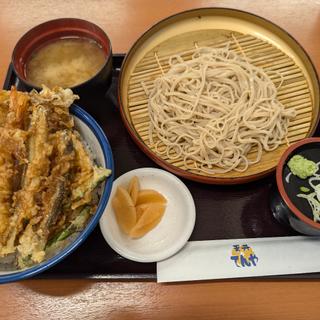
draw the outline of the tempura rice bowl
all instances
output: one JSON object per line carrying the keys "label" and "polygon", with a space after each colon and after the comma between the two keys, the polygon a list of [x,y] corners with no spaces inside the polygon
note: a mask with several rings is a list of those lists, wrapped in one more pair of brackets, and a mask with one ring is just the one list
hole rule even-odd
{"label": "tempura rice bowl", "polygon": [[85,142],[95,161],[99,165],[108,168],[113,172],[111,174],[107,179],[100,187],[99,192],[100,196],[98,206],[96,211],[87,223],[85,228],[75,236],[68,238],[68,243],[51,257],[44,261],[29,268],[20,270],[0,271],[0,283],[4,283],[16,281],[31,277],[48,269],[64,259],[85,241],[85,240],[94,229],[103,213],[108,201],[110,195],[113,179],[113,175],[114,169],[112,152],[108,141],[102,129],[92,117],[85,111],[77,105],[73,105],[70,110],[75,119],[75,127],[78,131]]}

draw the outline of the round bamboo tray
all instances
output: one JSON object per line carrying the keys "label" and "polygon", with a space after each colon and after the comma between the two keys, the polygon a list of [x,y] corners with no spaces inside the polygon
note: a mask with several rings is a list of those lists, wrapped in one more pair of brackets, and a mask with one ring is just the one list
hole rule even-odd
{"label": "round bamboo tray", "polygon": [[[146,154],[160,166],[178,175],[188,179],[205,183],[218,184],[232,184],[249,182],[265,176],[274,170],[281,156],[289,144],[310,136],[315,132],[319,119],[319,83],[316,72],[309,57],[300,45],[286,32],[272,23],[260,17],[237,10],[221,8],[204,8],[184,12],[170,17],[156,24],[138,39],[127,55],[121,69],[119,85],[119,96],[121,115],[125,125],[133,139],[142,150]],[[269,152],[264,152],[260,162],[252,165],[244,172],[233,171],[221,174],[207,174],[199,172],[196,168],[192,169],[193,163],[189,162],[186,168],[182,159],[169,160],[166,156],[156,153],[155,146],[150,144],[148,133],[149,126],[148,101],[145,90],[152,90],[154,80],[169,70],[168,57],[176,53],[182,55],[185,60],[191,59],[191,55],[197,47],[207,46],[212,47],[224,47],[229,43],[231,50],[247,56],[254,65],[261,67],[269,74],[275,85],[279,84],[282,75],[283,82],[278,91],[278,100],[287,108],[295,108],[297,115],[290,123],[287,137],[276,150]],[[248,158],[256,156],[253,150]],[[161,144],[157,149],[161,151]]]}

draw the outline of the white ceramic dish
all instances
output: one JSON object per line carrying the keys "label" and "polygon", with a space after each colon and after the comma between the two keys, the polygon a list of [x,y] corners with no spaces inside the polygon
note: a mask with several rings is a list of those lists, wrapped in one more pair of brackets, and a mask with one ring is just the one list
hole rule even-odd
{"label": "white ceramic dish", "polygon": [[191,194],[182,181],[172,174],[164,170],[153,168],[140,168],[126,173],[119,177],[114,181],[110,197],[112,198],[116,190],[118,185],[127,186],[130,180],[134,176],[138,176],[142,189],[153,189],[159,192],[165,196],[167,200],[167,206],[163,218],[157,226],[143,237],[138,239],[132,239],[121,231],[117,223],[113,209],[110,200],[100,220],[100,227],[103,235],[107,243],[118,253],[122,256],[131,260],[141,262],[155,262],[163,260],[171,256],[180,250],[187,242],[193,230],[195,223],[195,205]]}

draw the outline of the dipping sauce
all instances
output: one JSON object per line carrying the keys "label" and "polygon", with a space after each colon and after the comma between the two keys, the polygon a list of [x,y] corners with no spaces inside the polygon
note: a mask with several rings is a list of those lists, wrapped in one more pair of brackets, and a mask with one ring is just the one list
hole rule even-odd
{"label": "dipping sauce", "polygon": [[49,43],[34,52],[26,63],[26,80],[39,87],[43,84],[51,88],[58,86],[65,88],[73,87],[82,83],[88,80],[96,74],[103,66],[106,60],[106,55],[102,48],[93,40],[82,38],[62,38]]}
{"label": "dipping sauce", "polygon": [[[314,180],[311,184],[315,186],[320,185],[317,177],[320,173],[318,169],[318,164],[320,164],[320,142],[313,142],[301,146],[294,151],[294,154],[290,155],[287,164],[284,166],[282,176],[284,188],[291,201],[299,211],[312,220],[320,223],[317,213],[316,216],[314,210],[320,207],[317,202],[319,202],[316,194],[312,201],[314,205],[310,205],[307,199],[302,197],[313,194],[315,191],[310,184],[310,179]],[[294,174],[290,168],[289,163],[293,158],[298,156],[304,158],[303,163],[312,169],[308,168],[307,173],[302,170],[302,178]]]}

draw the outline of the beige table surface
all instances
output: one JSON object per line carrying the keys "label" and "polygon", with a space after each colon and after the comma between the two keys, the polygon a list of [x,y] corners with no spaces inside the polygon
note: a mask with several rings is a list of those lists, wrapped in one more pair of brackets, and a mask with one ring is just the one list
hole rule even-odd
{"label": "beige table surface", "polygon": [[[320,280],[280,281],[270,280],[212,281],[197,283],[161,285],[151,282],[117,282],[80,280],[27,280],[22,282],[0,286],[0,319],[133,319],[247,319],[251,320],[264,319],[319,319]],[[278,24],[294,36],[303,45],[320,73],[320,0],[282,0],[240,0],[218,1],[182,0],[153,0],[85,0],[52,0],[44,1],[28,0],[8,1],[0,0],[0,82],[3,83],[13,49],[16,42],[26,31],[35,25],[47,20],[60,17],[76,17],[90,20],[101,26],[110,35],[114,53],[125,53],[140,34],[156,22],[174,13],[192,8],[213,6],[237,8],[260,15]]]}

